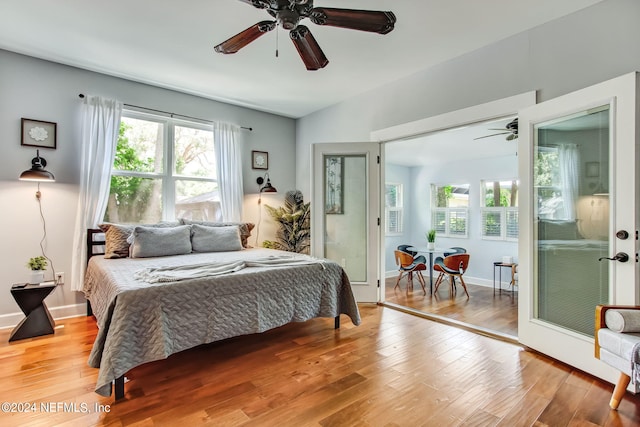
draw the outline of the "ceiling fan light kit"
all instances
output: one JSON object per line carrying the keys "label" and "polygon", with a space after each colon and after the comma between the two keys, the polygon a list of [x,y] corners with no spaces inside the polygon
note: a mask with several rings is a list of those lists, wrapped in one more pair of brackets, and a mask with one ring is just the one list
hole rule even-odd
{"label": "ceiling fan light kit", "polygon": [[290,37],[303,62],[308,70],[317,70],[326,66],[329,62],[308,27],[298,24],[302,19],[309,18],[315,25],[324,25],[375,33],[386,34],[394,29],[396,18],[392,11],[375,11],[335,8],[313,7],[313,0],[239,0],[260,9],[266,9],[267,13],[273,17],[276,21],[262,21],[252,26],[221,43],[214,48],[216,52],[226,54],[233,54],[265,34],[280,26],[284,29],[290,31]]}

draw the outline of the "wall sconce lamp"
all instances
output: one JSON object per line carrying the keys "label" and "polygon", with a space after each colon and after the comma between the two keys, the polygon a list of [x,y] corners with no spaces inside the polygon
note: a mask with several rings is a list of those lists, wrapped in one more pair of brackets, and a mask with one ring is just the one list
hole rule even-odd
{"label": "wall sconce lamp", "polygon": [[56,274],[53,262],[46,254],[44,245],[47,235],[46,223],[42,207],[40,187],[40,182],[55,182],[55,178],[53,174],[45,169],[47,164],[46,160],[39,155],[39,149],[35,157],[31,160],[32,168],[22,172],[19,177],[19,180],[28,181],[34,181],[38,182],[38,188],[36,192],[36,197],[39,207],[39,211],[43,226],[43,235],[40,244],[42,255],[48,260],[53,272],[53,279],[55,284],[58,284],[59,277]]}
{"label": "wall sconce lamp", "polygon": [[259,206],[258,213],[258,219],[256,229],[256,234],[255,243],[257,247],[258,245],[259,234],[262,212],[261,205],[261,201],[262,193],[277,193],[277,188],[273,187],[270,181],[269,174],[265,173],[264,177],[258,177],[256,181],[259,187],[259,191],[258,206]]}
{"label": "wall sconce lamp", "polygon": [[[267,172],[264,177],[258,177],[256,181],[260,188],[259,192],[261,193],[265,192],[270,193],[277,193],[277,188],[273,187],[270,181],[269,175]],[[266,184],[263,186],[264,183],[266,178]]]}
{"label": "wall sconce lamp", "polygon": [[37,155],[32,159],[31,164],[32,164],[31,169],[26,170],[21,173],[19,179],[22,180],[32,181],[47,182],[55,182],[55,178],[53,174],[45,169],[47,163],[45,159],[39,156],[39,150],[37,150]]}

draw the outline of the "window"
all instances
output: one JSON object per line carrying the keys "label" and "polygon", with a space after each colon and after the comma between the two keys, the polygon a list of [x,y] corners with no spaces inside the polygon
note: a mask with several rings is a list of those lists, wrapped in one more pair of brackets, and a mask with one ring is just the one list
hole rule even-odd
{"label": "window", "polygon": [[385,206],[386,224],[385,235],[398,235],[403,233],[403,209],[402,188],[401,184],[386,183],[385,200]]}
{"label": "window", "polygon": [[182,217],[197,220],[218,220],[221,216],[212,126],[125,110],[122,117],[111,179],[111,185],[105,221],[123,223],[152,223],[164,220],[172,220]]}
{"label": "window", "polygon": [[537,193],[538,211],[538,217],[541,219],[564,219],[563,197],[561,188],[560,165],[560,159],[558,147],[544,147],[538,146],[534,163],[534,188]]}
{"label": "window", "polygon": [[509,181],[481,181],[482,196],[481,201],[481,231],[483,239],[494,240],[517,240],[519,227],[518,220],[518,192],[519,184],[517,180],[511,180]]}
{"label": "window", "polygon": [[469,184],[463,184],[461,185],[432,185],[432,228],[435,229],[437,234],[441,236],[458,237],[468,237],[468,217],[469,195]]}

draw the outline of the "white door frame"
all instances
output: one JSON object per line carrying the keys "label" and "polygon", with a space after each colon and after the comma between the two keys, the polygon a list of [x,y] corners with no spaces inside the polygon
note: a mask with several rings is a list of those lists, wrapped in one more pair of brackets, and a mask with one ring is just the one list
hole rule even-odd
{"label": "white door frame", "polygon": [[312,209],[311,222],[311,252],[313,256],[323,257],[325,252],[324,203],[324,155],[347,156],[352,155],[364,155],[366,163],[367,188],[362,190],[367,191],[366,231],[367,236],[366,280],[361,282],[351,279],[352,290],[357,301],[375,303],[380,301],[381,272],[380,261],[380,245],[381,239],[380,224],[380,198],[382,193],[380,175],[380,144],[370,142],[360,143],[323,143],[313,144],[311,154]]}
{"label": "white door frame", "polygon": [[[612,214],[610,226],[609,257],[618,252],[627,252],[632,259],[627,263],[610,262],[610,287],[609,304],[638,304],[638,265],[635,260],[638,250],[635,232],[638,228],[638,179],[639,173],[636,169],[639,154],[637,121],[638,107],[637,103],[638,79],[636,72],[541,103],[519,112],[519,165],[521,185],[520,199],[519,280],[518,335],[522,344],[604,379],[614,382],[620,373],[594,358],[594,339],[539,320],[534,317],[534,235],[533,186],[532,181],[534,124],[606,104],[610,105],[612,118],[610,136],[610,166],[609,187]],[[615,239],[615,228],[628,230],[632,238],[625,240]]]}

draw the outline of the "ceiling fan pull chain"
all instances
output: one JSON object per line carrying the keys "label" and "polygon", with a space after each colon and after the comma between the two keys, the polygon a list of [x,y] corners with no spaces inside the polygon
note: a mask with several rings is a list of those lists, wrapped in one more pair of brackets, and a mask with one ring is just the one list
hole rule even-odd
{"label": "ceiling fan pull chain", "polygon": [[279,25],[280,24],[276,23],[276,46],[275,55],[277,59],[279,56],[279,27],[278,29]]}

